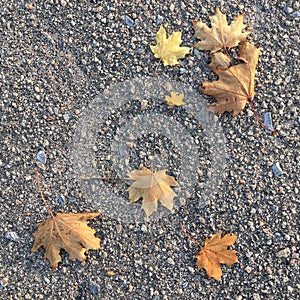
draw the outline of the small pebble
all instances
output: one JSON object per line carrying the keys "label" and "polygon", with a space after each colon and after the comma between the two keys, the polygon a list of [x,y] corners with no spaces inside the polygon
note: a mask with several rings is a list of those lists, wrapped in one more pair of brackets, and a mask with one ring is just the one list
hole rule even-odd
{"label": "small pebble", "polygon": [[183,282],[182,285],[183,290],[184,289],[187,288],[189,283],[187,282]]}
{"label": "small pebble", "polygon": [[98,284],[92,281],[90,281],[89,286],[90,292],[94,295],[98,295],[100,287]]}
{"label": "small pebble", "polygon": [[141,49],[137,49],[136,52],[138,54],[144,54],[145,52],[145,50],[140,48]]}
{"label": "small pebble", "polygon": [[59,111],[57,107],[55,107],[54,106],[53,111],[55,115],[59,115]]}
{"label": "small pebble", "polygon": [[175,265],[175,263],[173,259],[172,258],[168,258],[167,261],[170,265]]}
{"label": "small pebble", "polygon": [[156,20],[156,24],[158,24],[158,25],[162,23],[164,18],[163,16],[159,15],[158,14]]}
{"label": "small pebble", "polygon": [[14,242],[18,242],[20,239],[16,232],[12,231],[11,232],[7,232],[4,236],[5,238],[9,240]]}
{"label": "small pebble", "polygon": [[141,227],[141,231],[143,232],[147,232],[147,227],[144,223]]}
{"label": "small pebble", "polygon": [[[271,112],[266,112],[264,115],[264,124],[271,129],[274,130],[272,122],[272,119]],[[272,132],[266,129],[265,131],[268,133],[270,133]]]}
{"label": "small pebble", "polygon": [[293,9],[287,6],[284,8],[284,9],[286,13],[291,14],[293,11]]}
{"label": "small pebble", "polygon": [[39,150],[36,156],[36,158],[40,163],[45,164],[46,164],[46,159],[47,161],[46,155],[44,149],[40,149],[42,150]]}
{"label": "small pebble", "polygon": [[273,164],[272,169],[274,176],[277,177],[283,174],[283,171],[278,161],[277,163]]}
{"label": "small pebble", "polygon": [[63,115],[64,120],[67,124],[68,122],[71,118],[71,116],[67,113]]}
{"label": "small pebble", "polygon": [[286,249],[283,249],[278,252],[277,252],[276,256],[279,257],[288,257],[290,255],[291,251],[289,248],[284,248]]}
{"label": "small pebble", "polygon": [[186,69],[184,68],[180,68],[179,71],[180,76],[181,75],[185,73],[186,73]]}
{"label": "small pebble", "polygon": [[55,199],[58,204],[63,205],[64,205],[65,201],[65,199],[63,195],[59,196],[58,195]]}
{"label": "small pebble", "polygon": [[195,56],[199,56],[200,55],[200,51],[198,49],[194,48],[193,51],[193,52]]}
{"label": "small pebble", "polygon": [[133,27],[134,23],[135,24],[134,20],[129,17],[130,16],[125,16],[125,22],[129,27]]}
{"label": "small pebble", "polygon": [[253,299],[256,300],[260,300],[261,298],[259,294],[255,293],[253,295]]}
{"label": "small pebble", "polygon": [[117,233],[121,233],[122,232],[122,228],[123,228],[121,224],[117,224],[116,227],[116,229]]}
{"label": "small pebble", "polygon": [[294,18],[296,18],[300,17],[300,11],[295,11],[297,12],[294,12],[290,15]]}
{"label": "small pebble", "polygon": [[50,282],[49,278],[45,277],[44,278],[44,282],[47,284],[51,283]]}
{"label": "small pebble", "polygon": [[202,69],[204,70],[202,71],[209,72],[212,70],[210,68],[205,65],[205,67],[204,65]]}

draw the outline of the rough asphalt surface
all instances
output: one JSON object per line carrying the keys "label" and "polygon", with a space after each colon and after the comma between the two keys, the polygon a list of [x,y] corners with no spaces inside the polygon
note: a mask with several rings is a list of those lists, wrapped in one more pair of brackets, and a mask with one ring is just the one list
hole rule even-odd
{"label": "rough asphalt surface", "polygon": [[[51,0],[47,1],[0,1],[0,31],[1,55],[0,64],[1,116],[0,164],[1,176],[0,221],[0,299],[237,299],[299,299],[300,288],[299,255],[300,250],[299,217],[300,131],[299,106],[299,1],[245,1],[238,5],[236,1],[154,1],[150,0],[130,1],[82,1]],[[81,115],[88,103],[108,87],[130,78],[155,75],[157,61],[150,51],[148,44],[152,44],[161,21],[169,33],[182,30],[183,46],[189,46],[195,43],[191,21],[200,19],[208,23],[214,6],[219,6],[230,18],[242,11],[254,30],[250,38],[261,50],[256,79],[255,106],[260,116],[271,111],[274,126],[280,133],[279,137],[272,136],[259,126],[249,105],[235,119],[228,113],[218,118],[226,140],[227,161],[218,195],[208,205],[201,209],[191,200],[164,219],[144,224],[128,224],[119,222],[105,215],[90,222],[102,242],[100,251],[90,251],[85,264],[70,261],[66,253],[62,251],[62,261],[56,271],[51,271],[48,261],[43,260],[43,249],[31,254],[35,224],[48,217],[39,195],[33,173],[38,152],[42,147],[47,155],[46,170],[39,169],[46,197],[54,211],[75,212],[93,211],[97,208],[84,194],[75,178],[70,154],[73,135]],[[238,251],[239,263],[230,267],[222,266],[223,276],[220,282],[207,278],[205,272],[196,270],[194,255],[201,249],[184,237],[178,223],[183,222],[190,235],[202,245],[206,236],[220,231],[224,233],[231,232],[239,236],[234,248]],[[207,52],[194,51],[175,67],[158,67],[158,73],[198,89],[203,81],[216,79],[205,66],[209,60]],[[284,173],[276,177],[271,167],[278,162]]]}

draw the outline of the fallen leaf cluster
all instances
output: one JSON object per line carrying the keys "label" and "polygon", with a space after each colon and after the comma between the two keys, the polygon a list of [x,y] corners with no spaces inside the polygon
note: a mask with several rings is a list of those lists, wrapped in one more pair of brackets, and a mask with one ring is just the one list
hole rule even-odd
{"label": "fallen leaf cluster", "polygon": [[[218,76],[218,80],[211,82],[204,82],[200,92],[212,96],[218,100],[207,109],[219,115],[226,111],[232,111],[234,116],[240,113],[244,108],[248,101],[252,101],[254,94],[254,86],[255,74],[260,50],[246,40],[251,31],[244,22],[244,14],[237,15],[231,25],[227,23],[226,15],[216,8],[214,15],[210,17],[211,27],[202,22],[192,21],[195,35],[200,41],[193,46],[198,49],[210,51],[211,62],[208,67]],[[100,239],[94,236],[95,230],[89,227],[86,222],[100,215],[100,212],[92,212],[73,214],[59,213],[53,214],[42,194],[36,171],[35,171],[41,196],[51,216],[48,220],[37,224],[38,230],[33,234],[35,239],[32,252],[36,251],[43,246],[45,250],[44,258],[48,259],[52,268],[56,269],[61,259],[60,252],[62,248],[68,252],[71,260],[86,261],[85,252],[91,249],[100,249]],[[171,187],[179,186],[174,178],[166,174],[166,170],[153,171],[145,167],[139,170],[133,170],[128,175],[133,182],[128,189],[130,204],[142,199],[141,209],[143,209],[147,217],[157,211],[159,203],[169,210],[173,210],[176,194]],[[196,255],[198,270],[205,269],[208,276],[220,280],[222,275],[221,264],[231,265],[238,262],[236,251],[228,249],[237,239],[237,235],[229,234],[222,237],[220,232],[205,240],[204,247]],[[156,35],[156,45],[149,46],[155,57],[160,59],[165,66],[173,66],[179,64],[178,60],[183,58],[190,52],[191,48],[182,46],[181,32],[174,32],[168,39],[165,27],[161,26]],[[178,94],[172,91],[170,95],[164,96],[168,106],[184,106],[184,94]],[[233,65],[228,50],[238,46],[239,56],[239,63]],[[114,271],[108,270],[107,274],[113,277]]]}
{"label": "fallen leaf cluster", "polygon": [[[260,50],[250,43],[246,41],[247,36],[251,33],[250,29],[244,30],[249,26],[244,23],[244,14],[240,14],[234,18],[233,22],[229,26],[226,16],[217,7],[214,15],[210,16],[211,26],[210,28],[204,22],[192,21],[193,26],[195,33],[195,37],[201,40],[193,46],[200,50],[210,50],[211,62],[209,66],[214,73],[218,75],[219,79],[213,82],[205,82],[202,84],[201,93],[215,97],[217,102],[211,104],[208,110],[214,112],[218,115],[226,111],[231,112],[235,116],[243,110],[248,101],[252,101],[254,94],[254,86],[255,72],[258,60]],[[156,45],[150,47],[156,58],[160,58],[164,64],[172,66],[178,64],[178,59],[183,58],[188,54],[190,48],[186,47],[180,47],[181,42],[181,32],[175,32],[167,39],[165,29],[161,26],[156,35]],[[232,65],[228,50],[237,46],[239,47],[239,60],[242,62],[236,65]]]}
{"label": "fallen leaf cluster", "polygon": [[[240,113],[244,108],[248,100],[252,99],[254,95],[254,86],[255,72],[258,62],[258,58],[260,50],[246,40],[247,36],[251,33],[251,30],[243,31],[248,26],[244,24],[244,14],[239,14],[229,26],[225,15],[217,8],[214,15],[210,17],[211,24],[211,28],[201,22],[192,21],[195,32],[195,37],[202,40],[193,46],[200,50],[209,50],[211,54],[211,62],[209,66],[214,73],[218,75],[219,80],[212,82],[205,82],[202,84],[201,93],[210,95],[216,98],[217,102],[210,105],[207,111],[212,111],[219,115],[226,111],[231,112],[232,110],[234,116]],[[237,46],[239,49],[239,59],[241,63],[232,66],[228,50]]]}

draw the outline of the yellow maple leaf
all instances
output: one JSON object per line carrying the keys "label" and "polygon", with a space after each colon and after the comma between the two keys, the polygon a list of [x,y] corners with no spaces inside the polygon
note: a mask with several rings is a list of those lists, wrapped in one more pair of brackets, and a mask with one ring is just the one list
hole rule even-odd
{"label": "yellow maple leaf", "polygon": [[219,115],[226,111],[233,111],[233,115],[235,116],[243,110],[248,100],[253,98],[254,94],[254,83],[256,67],[257,66],[260,49],[250,43],[245,41],[239,45],[239,58],[244,61],[244,63],[238,64],[224,70],[219,68],[212,70],[219,76],[219,80],[211,82],[204,82],[202,85],[201,92],[205,94],[213,96],[216,98],[217,102],[211,104],[207,110],[212,111]]}
{"label": "yellow maple leaf", "polygon": [[150,45],[151,50],[155,57],[161,59],[163,62],[164,66],[170,65],[171,66],[175,65],[179,63],[178,59],[183,58],[190,52],[191,48],[187,47],[179,47],[182,42],[181,37],[182,32],[173,32],[169,38],[167,38],[165,27],[161,26],[159,30],[156,34],[156,46]]}
{"label": "yellow maple leaf", "polygon": [[241,14],[235,17],[233,22],[229,26],[227,22],[226,15],[221,12],[217,7],[214,15],[209,17],[211,21],[211,29],[206,24],[202,22],[192,21],[193,26],[195,31],[195,37],[202,40],[193,46],[200,50],[211,50],[211,52],[215,52],[220,50],[224,48],[232,48],[236,46],[242,41],[246,40],[247,35],[249,35],[252,30],[242,31],[248,26],[242,22],[244,22],[244,14]]}
{"label": "yellow maple leaf", "polygon": [[174,191],[171,188],[171,186],[178,186],[178,184],[173,177],[166,174],[166,170],[161,170],[156,172],[152,172],[149,168],[144,167],[140,170],[133,170],[128,174],[129,178],[135,181],[127,190],[129,193],[129,198],[131,203],[138,201],[141,197],[143,199],[142,206],[147,216],[147,217],[157,210],[159,200],[161,204],[167,208],[167,209],[172,210],[174,205],[173,200],[176,195]]}
{"label": "yellow maple leaf", "polygon": [[63,249],[69,253],[71,261],[77,259],[82,262],[86,260],[85,252],[91,249],[95,250],[100,248],[100,239],[94,236],[95,230],[89,227],[86,223],[87,220],[92,219],[100,215],[101,212],[92,213],[88,212],[86,213],[77,213],[79,214],[71,213],[70,214],[64,213],[58,213],[50,219],[37,224],[38,230],[33,235],[35,239],[31,252],[36,252],[40,247],[44,247],[45,251],[44,257],[49,260],[50,266],[54,269],[58,268],[58,263],[61,262],[60,250]]}
{"label": "yellow maple leaf", "polygon": [[225,264],[229,266],[239,261],[238,260],[235,250],[228,250],[227,248],[233,245],[237,238],[237,236],[233,234],[227,234],[221,239],[221,233],[217,233],[210,238],[206,238],[206,240],[203,249],[196,255],[197,263],[196,263],[199,270],[204,268],[208,276],[216,279],[217,280],[221,280],[222,272],[220,264]]}
{"label": "yellow maple leaf", "polygon": [[169,106],[181,106],[187,103],[183,102],[184,96],[184,94],[182,93],[177,95],[176,93],[172,91],[170,96],[166,95],[165,98],[166,101]]}

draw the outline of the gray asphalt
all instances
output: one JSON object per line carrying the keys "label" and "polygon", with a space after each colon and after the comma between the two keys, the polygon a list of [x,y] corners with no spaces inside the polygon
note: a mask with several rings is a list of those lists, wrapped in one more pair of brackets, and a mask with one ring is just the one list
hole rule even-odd
{"label": "gray asphalt", "polygon": [[[1,194],[0,203],[0,299],[191,299],[299,299],[300,288],[299,267],[300,240],[299,227],[300,120],[299,85],[299,1],[246,1],[238,5],[233,1],[117,1],[81,1],[51,0],[47,1],[0,1],[0,52],[1,129],[0,150]],[[249,105],[235,118],[226,113],[217,120],[225,139],[226,154],[220,186],[207,204],[200,207],[197,193],[178,206],[173,213],[148,223],[121,222],[106,214],[90,222],[102,244],[100,251],[90,251],[85,264],[70,261],[66,253],[62,252],[62,262],[56,272],[50,269],[48,261],[43,260],[43,249],[31,254],[35,224],[49,217],[39,195],[33,172],[34,166],[39,168],[44,192],[53,211],[78,212],[99,210],[99,205],[87,195],[80,185],[72,157],[74,135],[89,104],[106,89],[126,80],[155,76],[157,62],[150,50],[161,20],[168,32],[182,31],[183,45],[190,46],[197,41],[193,37],[192,20],[202,20],[208,23],[216,5],[232,20],[232,16],[242,11],[253,29],[250,40],[261,48],[256,80],[254,103],[259,116],[270,111],[274,128],[281,133],[278,137],[268,134],[257,122]],[[203,244],[206,237],[217,232],[233,233],[239,236],[233,248],[238,251],[239,263],[230,267],[222,266],[223,276],[220,282],[207,278],[204,270],[198,271],[195,264],[195,255],[200,249],[184,236],[179,226],[181,221],[193,238]],[[198,90],[204,81],[217,79],[206,66],[209,61],[208,52],[191,52],[177,67],[158,67],[158,74]],[[129,163],[135,166],[145,161],[142,152],[149,157],[161,143],[145,134],[131,154]],[[176,147],[169,140],[165,142],[167,151],[173,152],[168,163],[174,167],[174,176],[180,174],[180,159],[176,161]],[[114,186],[123,198],[127,182],[113,182],[108,180],[105,184]],[[37,152],[45,150],[46,162],[37,166]],[[283,173],[276,177],[271,168],[278,162]],[[204,185],[210,174],[198,174]],[[134,106],[128,114],[139,113],[140,106]],[[104,148],[97,154],[102,155],[108,149]],[[116,123],[106,122],[108,128]],[[164,115],[169,116],[172,112],[166,110]],[[196,133],[201,140],[202,130]],[[205,95],[206,101],[215,101]],[[185,116],[190,123],[191,115]]]}

